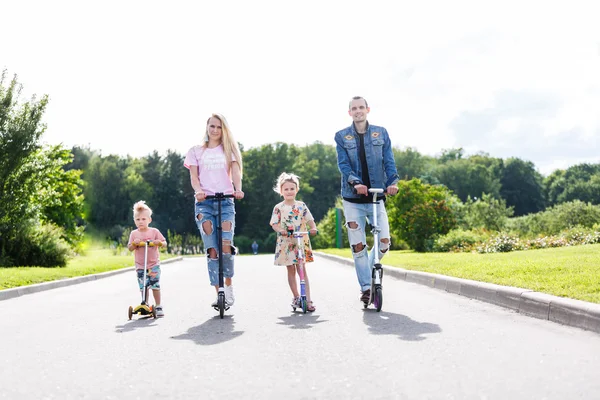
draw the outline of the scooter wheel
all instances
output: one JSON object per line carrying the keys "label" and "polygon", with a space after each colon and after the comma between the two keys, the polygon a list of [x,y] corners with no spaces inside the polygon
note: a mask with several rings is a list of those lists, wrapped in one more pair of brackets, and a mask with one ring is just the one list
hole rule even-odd
{"label": "scooter wheel", "polygon": [[225,298],[224,294],[220,293],[219,292],[218,299],[218,306],[220,318],[223,319],[224,315],[225,307]]}
{"label": "scooter wheel", "polygon": [[307,302],[306,298],[302,298],[301,300],[301,304],[303,313],[307,314]]}
{"label": "scooter wheel", "polygon": [[131,306],[129,306],[128,313],[128,319],[130,320],[132,319],[133,311],[133,307]]}
{"label": "scooter wheel", "polygon": [[380,312],[382,308],[383,300],[382,288],[376,288],[375,293],[374,301],[373,301],[377,312]]}

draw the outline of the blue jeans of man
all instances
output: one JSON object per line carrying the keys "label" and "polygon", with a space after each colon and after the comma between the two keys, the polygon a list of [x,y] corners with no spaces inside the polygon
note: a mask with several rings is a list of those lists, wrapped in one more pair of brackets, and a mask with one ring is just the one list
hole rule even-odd
{"label": "blue jeans of man", "polygon": [[[373,267],[375,255],[373,251],[369,252],[367,247],[365,227],[367,221],[373,222],[373,203],[353,203],[344,200],[343,205],[349,242],[351,247],[358,280],[362,292],[371,288],[371,271]],[[381,260],[389,248],[391,242],[390,238],[388,217],[384,202],[379,200],[376,207],[377,217],[377,224],[380,230],[379,235],[379,259]],[[354,246],[363,243],[363,249],[358,252],[354,252]],[[357,225],[354,229],[349,226],[353,221]],[[388,239],[387,243],[381,241],[383,239]]]}

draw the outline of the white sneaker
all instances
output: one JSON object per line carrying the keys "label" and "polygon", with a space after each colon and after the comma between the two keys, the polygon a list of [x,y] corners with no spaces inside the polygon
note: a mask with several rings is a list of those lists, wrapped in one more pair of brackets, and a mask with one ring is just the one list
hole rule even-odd
{"label": "white sneaker", "polygon": [[211,307],[218,307],[218,296],[217,298],[211,305]]}
{"label": "white sneaker", "polygon": [[225,286],[225,299],[226,305],[230,307],[234,304],[235,300],[234,294],[233,291],[233,286],[231,285],[227,286],[226,284]]}
{"label": "white sneaker", "polygon": [[300,297],[296,297],[292,299],[291,306],[294,308],[300,308],[301,306],[301,299]]}
{"label": "white sneaker", "polygon": [[161,305],[157,305],[159,306],[156,306],[156,316],[159,317],[164,317],[164,313],[163,309]]}

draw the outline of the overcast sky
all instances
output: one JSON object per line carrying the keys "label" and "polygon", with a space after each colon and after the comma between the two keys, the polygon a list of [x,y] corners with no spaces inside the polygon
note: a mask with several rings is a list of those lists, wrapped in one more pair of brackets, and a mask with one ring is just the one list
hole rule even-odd
{"label": "overcast sky", "polygon": [[294,2],[288,1],[121,1],[0,0],[0,68],[18,76],[26,100],[33,94],[48,94],[51,100],[44,117],[48,127],[43,139],[46,143],[87,146],[107,154],[141,156],[170,149],[183,153],[200,142],[208,116],[214,111],[226,115],[236,139],[248,148],[278,141],[303,145],[319,141],[332,145],[335,132],[351,124],[347,111],[348,100],[357,94],[366,98],[371,106],[370,123],[386,127],[396,147],[412,147],[426,155],[439,155],[443,149],[463,147],[468,155],[481,151],[500,158],[518,157],[533,162],[543,174],[583,162],[600,163],[600,6],[594,1],[424,1],[330,0]]}

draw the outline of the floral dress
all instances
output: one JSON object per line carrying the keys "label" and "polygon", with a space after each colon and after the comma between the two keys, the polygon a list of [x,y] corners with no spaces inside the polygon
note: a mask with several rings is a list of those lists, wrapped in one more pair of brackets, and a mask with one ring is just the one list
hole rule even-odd
{"label": "floral dress", "polygon": [[[279,203],[274,207],[270,222],[271,225],[277,224],[281,229],[286,230],[292,228],[296,231],[308,231],[306,222],[314,220],[312,215],[306,204],[300,201],[295,201],[294,205],[288,205],[283,202]],[[275,265],[292,265],[298,263],[297,254],[297,239],[278,234],[275,253]],[[305,262],[313,262],[313,255],[309,237],[306,234],[303,239],[304,243]]]}

